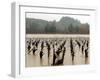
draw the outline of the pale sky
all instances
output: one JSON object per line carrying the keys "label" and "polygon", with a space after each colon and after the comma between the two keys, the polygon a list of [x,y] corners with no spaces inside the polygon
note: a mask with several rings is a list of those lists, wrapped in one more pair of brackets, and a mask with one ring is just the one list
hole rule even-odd
{"label": "pale sky", "polygon": [[78,20],[82,23],[86,23],[90,24],[89,20],[90,22],[90,16],[86,16],[82,15],[83,16],[79,15],[63,15],[59,14],[61,15],[57,14],[48,14],[34,13],[26,13],[26,18],[32,18],[41,19],[49,21],[53,21],[54,20],[58,21],[63,17],[67,17],[65,16],[70,17]]}

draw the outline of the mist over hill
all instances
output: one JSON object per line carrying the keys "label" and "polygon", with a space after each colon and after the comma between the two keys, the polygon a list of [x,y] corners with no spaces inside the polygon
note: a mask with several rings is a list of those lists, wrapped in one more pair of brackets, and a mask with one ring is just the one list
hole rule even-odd
{"label": "mist over hill", "polygon": [[70,17],[62,17],[59,21],[53,20],[55,21],[48,21],[40,19],[30,18],[26,18],[26,34],[89,34],[89,24],[87,23],[82,24],[80,21]]}

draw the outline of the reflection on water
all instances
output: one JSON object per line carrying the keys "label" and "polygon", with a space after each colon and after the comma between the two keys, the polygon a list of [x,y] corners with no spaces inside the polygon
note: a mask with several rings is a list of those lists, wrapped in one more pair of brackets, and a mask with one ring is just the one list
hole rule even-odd
{"label": "reflection on water", "polygon": [[54,66],[58,65],[56,66],[61,65],[74,65],[89,64],[89,46],[88,48],[89,44],[89,37],[78,37],[74,38],[26,38],[26,45],[25,66],[28,67],[44,66]]}

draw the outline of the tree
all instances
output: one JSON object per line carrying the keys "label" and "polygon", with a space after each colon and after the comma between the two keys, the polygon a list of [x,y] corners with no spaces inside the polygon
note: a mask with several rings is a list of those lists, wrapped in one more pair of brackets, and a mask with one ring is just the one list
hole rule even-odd
{"label": "tree", "polygon": [[89,24],[88,23],[83,23],[85,24],[81,24],[79,27],[79,33],[82,34],[89,34]]}
{"label": "tree", "polygon": [[73,28],[72,22],[68,27],[69,33],[73,34],[71,33],[73,33],[74,26]]}
{"label": "tree", "polygon": [[50,27],[50,24],[48,22],[46,26],[45,27],[45,31],[44,29],[45,33],[49,33],[50,31],[49,32]]}
{"label": "tree", "polygon": [[50,25],[49,21],[45,27],[45,32],[48,33],[56,33],[56,24],[55,26],[56,21],[53,21],[53,23],[52,21]]}
{"label": "tree", "polygon": [[75,26],[75,33],[79,33],[79,26]]}
{"label": "tree", "polygon": [[55,26],[56,22],[55,19],[51,24],[50,29],[51,34],[52,33],[56,33],[56,24]]}
{"label": "tree", "polygon": [[38,23],[34,23],[36,22],[30,24],[30,33],[37,33],[38,31]]}

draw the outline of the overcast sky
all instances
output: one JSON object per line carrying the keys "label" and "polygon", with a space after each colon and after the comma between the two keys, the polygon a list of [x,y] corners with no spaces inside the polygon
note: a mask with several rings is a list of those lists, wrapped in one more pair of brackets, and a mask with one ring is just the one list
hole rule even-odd
{"label": "overcast sky", "polygon": [[88,23],[89,25],[90,21],[89,23],[90,19],[90,16],[78,15],[63,15],[59,14],[61,15],[57,14],[48,14],[34,13],[26,13],[26,18],[32,18],[41,19],[49,21],[53,21],[54,20],[58,21],[63,17],[67,17],[65,16],[70,17],[78,20],[82,23]]}

